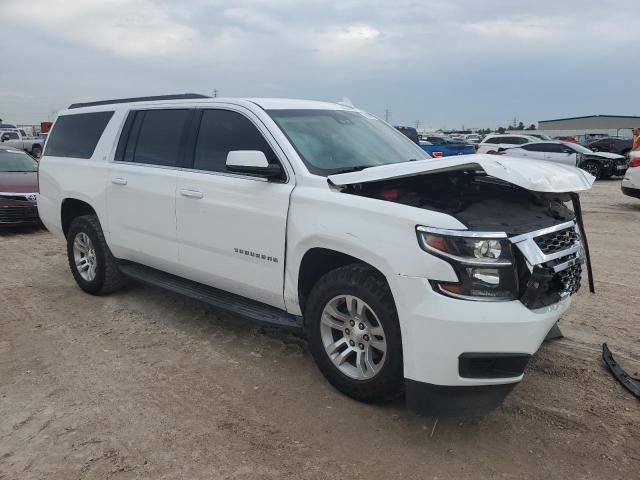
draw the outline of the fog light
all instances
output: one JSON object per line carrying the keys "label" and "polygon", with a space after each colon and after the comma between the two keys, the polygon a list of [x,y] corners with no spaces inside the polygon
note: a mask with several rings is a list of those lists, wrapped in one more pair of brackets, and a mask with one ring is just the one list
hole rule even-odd
{"label": "fog light", "polygon": [[470,268],[470,275],[473,280],[481,282],[482,284],[494,287],[498,286],[500,282],[500,273],[498,269],[478,268]]}

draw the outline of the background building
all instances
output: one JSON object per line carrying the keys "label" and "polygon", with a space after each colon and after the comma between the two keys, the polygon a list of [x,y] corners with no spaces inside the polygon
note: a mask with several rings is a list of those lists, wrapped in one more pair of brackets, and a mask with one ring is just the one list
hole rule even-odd
{"label": "background building", "polygon": [[640,116],[597,115],[575,117],[538,121],[538,133],[544,133],[551,136],[597,134],[603,134],[628,138],[632,137],[631,128],[640,128]]}

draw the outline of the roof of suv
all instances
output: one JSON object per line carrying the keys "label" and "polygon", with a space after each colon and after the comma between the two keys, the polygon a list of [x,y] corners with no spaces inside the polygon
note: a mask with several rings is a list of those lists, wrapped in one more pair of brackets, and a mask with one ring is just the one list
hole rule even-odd
{"label": "roof of suv", "polygon": [[481,143],[493,143],[488,140],[499,138],[512,137],[528,139],[531,143],[543,141],[539,138],[530,135],[522,134],[497,134],[493,135],[488,135]]}
{"label": "roof of suv", "polygon": [[357,111],[357,109],[343,104],[310,100],[278,98],[257,98],[219,97],[213,98],[188,94],[183,95],[177,95],[153,97],[145,97],[109,100],[84,103],[73,103],[69,108],[74,113],[89,109],[93,111],[102,111],[106,109],[129,108],[133,106],[172,105],[193,105],[194,103],[202,105],[227,103],[238,104],[252,103],[266,110],[310,109],[327,110],[348,110]]}

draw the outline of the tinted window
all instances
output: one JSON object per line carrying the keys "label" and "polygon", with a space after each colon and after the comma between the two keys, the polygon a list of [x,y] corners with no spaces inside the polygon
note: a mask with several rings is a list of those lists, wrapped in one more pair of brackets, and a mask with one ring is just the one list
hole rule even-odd
{"label": "tinted window", "polygon": [[235,112],[224,110],[204,110],[202,117],[195,149],[193,168],[200,170],[226,172],[226,161],[228,152],[238,150],[255,150],[262,151],[271,163],[277,162],[274,154],[264,138],[255,126],[244,116]]}
{"label": "tinted window", "polygon": [[440,137],[430,136],[431,137],[427,137],[427,141],[428,141],[434,145],[441,145],[445,143],[445,141],[444,139]]}
{"label": "tinted window", "polygon": [[107,111],[101,112],[67,115],[58,117],[52,132],[46,143],[45,155],[52,156],[82,158],[89,159],[93,154],[96,146],[114,111]]}
{"label": "tinted window", "polygon": [[568,148],[564,146],[559,144],[545,144],[547,147],[547,152],[556,153],[562,153]]}
{"label": "tinted window", "polygon": [[545,152],[547,151],[546,146],[548,144],[540,143],[532,143],[534,144],[530,144],[522,146],[522,148],[528,151],[537,152]]}
{"label": "tinted window", "polygon": [[[190,111],[186,109],[172,109],[170,110],[145,110],[144,115],[138,114],[131,133],[128,146],[132,144],[137,132],[137,140],[131,162],[165,166],[176,166],[181,164],[184,147],[183,137]],[[135,123],[139,123],[139,133],[137,131]],[[128,153],[132,150],[128,148]]]}
{"label": "tinted window", "polygon": [[19,135],[15,132],[4,132],[6,133],[2,133],[2,137],[1,137],[3,141],[6,140],[10,140],[19,139]]}

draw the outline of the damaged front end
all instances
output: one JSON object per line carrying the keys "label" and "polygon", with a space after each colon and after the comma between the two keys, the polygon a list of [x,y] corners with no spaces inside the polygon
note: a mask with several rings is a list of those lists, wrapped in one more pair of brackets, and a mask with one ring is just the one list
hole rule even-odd
{"label": "damaged front end", "polygon": [[592,186],[593,177],[576,168],[537,162],[510,159],[476,155],[473,162],[459,159],[440,161],[435,160],[373,168],[362,171],[331,176],[328,181],[345,193],[393,202],[448,214],[466,226],[468,230],[441,230],[422,225],[417,226],[418,239],[423,249],[449,262],[457,273],[460,282],[454,283],[432,282],[433,289],[445,295],[468,300],[520,300],[528,309],[538,309],[557,303],[578,291],[581,285],[582,267],[586,258],[591,291],[594,291],[578,192]]}

